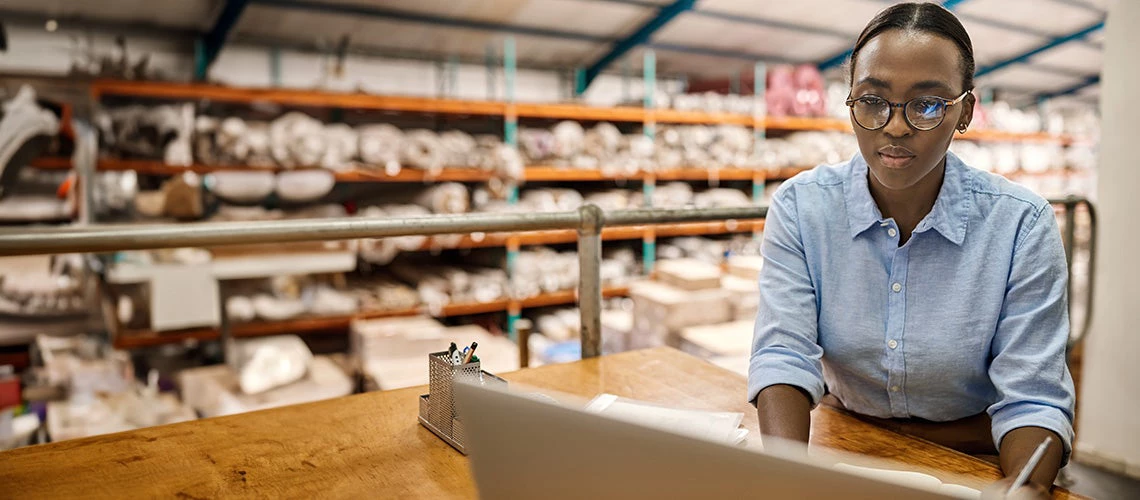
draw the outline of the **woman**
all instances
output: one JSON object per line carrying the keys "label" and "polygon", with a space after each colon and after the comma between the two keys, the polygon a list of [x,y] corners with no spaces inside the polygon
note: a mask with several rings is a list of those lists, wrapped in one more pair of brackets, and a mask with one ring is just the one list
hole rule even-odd
{"label": "woman", "polygon": [[969,35],[952,13],[933,3],[909,3],[892,6],[873,18],[858,39],[850,60],[851,93],[848,103],[861,154],[844,164],[816,168],[787,181],[774,196],[768,215],[763,250],[766,262],[760,277],[761,299],[749,376],[749,397],[757,406],[762,434],[807,442],[811,409],[823,398],[864,417],[972,454],[997,454],[1008,484],[1046,437],[1053,439],[1030,481],[1033,494],[1045,495],[1071,450],[1074,391],[1065,356],[1068,326],[1064,251],[1050,204],[1039,196],[1000,177],[970,168],[947,150],[955,132],[966,132],[972,118],[974,59]]}

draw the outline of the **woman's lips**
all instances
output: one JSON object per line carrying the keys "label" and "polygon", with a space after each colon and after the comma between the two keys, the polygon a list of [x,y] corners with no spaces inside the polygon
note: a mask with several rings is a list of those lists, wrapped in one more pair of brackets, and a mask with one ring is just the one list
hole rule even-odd
{"label": "woman's lips", "polygon": [[904,168],[910,165],[916,155],[909,150],[900,146],[887,146],[880,149],[878,153],[881,162],[885,167],[893,169],[899,169]]}

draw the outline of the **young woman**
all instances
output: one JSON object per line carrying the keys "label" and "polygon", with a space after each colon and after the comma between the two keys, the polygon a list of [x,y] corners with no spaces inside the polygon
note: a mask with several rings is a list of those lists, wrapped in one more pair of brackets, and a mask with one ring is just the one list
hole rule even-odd
{"label": "young woman", "polygon": [[768,215],[763,250],[765,265],[760,276],[761,301],[749,374],[749,397],[757,406],[762,434],[807,442],[811,409],[823,400],[892,428],[975,454],[996,454],[1009,483],[1046,437],[1052,441],[1031,478],[1030,494],[1046,495],[1071,449],[1074,390],[1065,357],[1068,329],[1065,256],[1051,206],[1043,198],[998,176],[972,169],[947,150],[955,132],[966,132],[973,114],[973,49],[968,34],[952,13],[933,3],[908,3],[891,6],[872,19],[859,37],[850,60],[850,115],[861,153],[844,164],[816,168],[787,181],[774,196]]}

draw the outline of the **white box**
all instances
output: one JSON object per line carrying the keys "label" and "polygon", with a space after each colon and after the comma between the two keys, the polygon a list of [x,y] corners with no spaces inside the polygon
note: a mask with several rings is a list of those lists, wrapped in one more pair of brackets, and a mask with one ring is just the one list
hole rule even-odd
{"label": "white box", "polygon": [[682,328],[697,325],[723,323],[732,319],[731,293],[721,288],[696,291],[686,291],[666,284],[655,282],[640,282],[631,286],[631,296],[634,302],[634,314],[633,329],[628,348],[637,349],[666,345],[679,346],[679,340],[677,336]]}
{"label": "white box", "polygon": [[326,356],[315,356],[309,366],[306,375],[299,381],[252,395],[243,394],[239,387],[237,373],[227,365],[214,365],[183,370],[178,377],[184,402],[207,417],[226,415],[322,400],[349,395],[353,390],[353,384],[350,378]]}
{"label": "white box", "polygon": [[760,297],[758,281],[729,274],[723,277],[720,286],[731,293],[731,301],[733,309],[733,319],[754,321],[758,313]]}
{"label": "white box", "polygon": [[759,274],[762,268],[764,260],[762,256],[732,256],[727,260],[729,274],[756,282],[758,282]]}
{"label": "white box", "polygon": [[666,259],[657,262],[656,266],[657,280],[683,290],[701,290],[718,288],[720,284],[721,270],[718,266],[702,261],[694,259]]}

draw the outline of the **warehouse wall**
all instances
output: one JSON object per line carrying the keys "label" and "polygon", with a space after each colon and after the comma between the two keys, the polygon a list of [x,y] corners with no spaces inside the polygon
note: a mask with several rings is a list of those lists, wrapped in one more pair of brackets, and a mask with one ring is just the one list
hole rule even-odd
{"label": "warehouse wall", "polygon": [[1140,46],[1140,2],[1113,2],[1108,18],[1101,106],[1103,121],[1098,191],[1100,223],[1093,328],[1087,339],[1082,390],[1079,406],[1078,460],[1140,477],[1140,383],[1140,334],[1137,330],[1140,295],[1135,292],[1140,276],[1137,258],[1140,253],[1140,235],[1137,231],[1136,214],[1140,213],[1140,199],[1135,192],[1140,183],[1140,169],[1136,168],[1136,137],[1140,137],[1140,102],[1135,97],[1134,82],[1140,81],[1140,68],[1135,55]]}
{"label": "warehouse wall", "polygon": [[[447,73],[431,62],[350,55],[346,60],[343,78],[330,77],[324,55],[282,50],[280,61],[280,85],[286,87],[311,88],[317,87],[342,91],[362,90],[374,93],[409,95],[440,96]],[[78,46],[87,47],[89,42],[100,55],[110,54],[114,46],[114,34],[61,29],[53,34],[45,31],[42,25],[12,24],[8,26],[9,49],[0,59],[0,72],[66,75],[70,68],[69,54]],[[270,51],[266,48],[231,44],[226,46],[211,68],[210,80],[238,86],[270,87],[274,84]],[[132,60],[144,53],[151,53],[151,66],[161,71],[167,79],[189,80],[193,66],[193,44],[184,37],[127,36],[128,50]],[[516,99],[525,102],[553,102],[569,100],[571,88],[568,76],[553,71],[521,70],[517,72]],[[455,93],[445,96],[470,99],[500,99],[504,97],[504,80],[501,68],[497,68],[493,92],[489,92],[486,67],[479,65],[459,65]],[[585,103],[606,106],[618,104],[623,98],[623,79],[616,75],[601,75],[584,96]],[[657,85],[658,90],[672,93],[682,89],[681,81],[662,79]],[[627,87],[633,99],[641,99],[644,87],[639,78],[634,78]]]}

